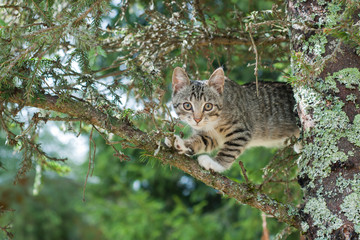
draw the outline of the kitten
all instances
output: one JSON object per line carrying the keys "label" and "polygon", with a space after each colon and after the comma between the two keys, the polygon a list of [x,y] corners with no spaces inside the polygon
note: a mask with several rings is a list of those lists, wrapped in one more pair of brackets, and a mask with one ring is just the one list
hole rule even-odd
{"label": "kitten", "polygon": [[[180,154],[192,155],[209,152],[219,149],[214,159],[206,155],[199,155],[198,160],[199,164],[207,170],[211,169],[217,172],[221,172],[230,168],[238,156],[247,148],[254,146],[265,146],[269,147],[284,146],[286,139],[292,136],[299,137],[299,131],[294,110],[295,102],[291,87],[284,83],[259,82],[259,96],[256,95],[256,84],[240,85],[226,78],[222,68],[216,69],[207,81],[190,81],[185,71],[179,67],[175,67],[172,78],[172,100],[173,106],[180,119],[192,127],[193,135],[188,139],[183,140],[179,136],[175,136],[174,146]],[[166,144],[171,146],[171,142],[167,139]]]}

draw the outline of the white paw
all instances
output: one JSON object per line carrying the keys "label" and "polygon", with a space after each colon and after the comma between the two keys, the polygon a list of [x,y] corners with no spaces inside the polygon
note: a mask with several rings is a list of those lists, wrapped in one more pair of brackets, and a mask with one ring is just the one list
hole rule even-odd
{"label": "white paw", "polygon": [[184,140],[179,137],[180,136],[175,135],[175,139],[174,144],[175,149],[181,154],[183,154],[187,153],[191,150],[185,146]]}
{"label": "white paw", "polygon": [[303,146],[302,146],[301,142],[298,142],[294,144],[293,148],[296,153],[301,153],[302,151]]}
{"label": "white paw", "polygon": [[167,147],[171,148],[172,146],[172,141],[167,137],[165,137],[164,142]]}
{"label": "white paw", "polygon": [[[179,136],[175,135],[174,148],[181,154],[185,154],[190,155],[189,153],[193,152],[192,151],[191,149],[186,147],[183,138],[182,140]],[[172,147],[172,143],[170,139],[166,137],[165,139],[165,143],[168,147]]]}
{"label": "white paw", "polygon": [[202,155],[198,157],[198,161],[201,166],[207,170],[211,169],[216,172],[222,172],[226,170],[226,168],[224,167],[207,155]]}

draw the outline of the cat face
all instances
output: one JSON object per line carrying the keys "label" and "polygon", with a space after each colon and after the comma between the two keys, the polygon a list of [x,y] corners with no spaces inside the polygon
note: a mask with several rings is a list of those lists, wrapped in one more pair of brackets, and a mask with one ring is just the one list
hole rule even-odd
{"label": "cat face", "polygon": [[209,80],[205,81],[190,81],[185,71],[181,68],[177,67],[174,71],[172,81],[173,85],[173,95],[172,100],[174,108],[180,119],[188,124],[193,128],[199,130],[214,127],[219,119],[220,114],[223,106],[223,95],[222,97],[224,82],[224,73],[221,68],[217,69],[211,76]]}

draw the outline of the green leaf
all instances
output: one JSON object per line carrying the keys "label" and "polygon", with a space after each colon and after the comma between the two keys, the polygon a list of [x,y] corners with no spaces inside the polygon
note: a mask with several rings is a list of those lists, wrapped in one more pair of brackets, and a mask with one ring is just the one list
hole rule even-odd
{"label": "green leaf", "polygon": [[1,18],[0,21],[0,26],[7,26],[7,25]]}

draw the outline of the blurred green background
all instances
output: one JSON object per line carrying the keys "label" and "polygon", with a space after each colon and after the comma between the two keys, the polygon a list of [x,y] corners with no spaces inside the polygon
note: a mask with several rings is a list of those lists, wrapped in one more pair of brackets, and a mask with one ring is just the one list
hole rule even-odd
{"label": "blurred green background", "polygon": [[[16,239],[32,240],[49,239],[57,240],[68,239],[226,239],[260,239],[262,234],[262,223],[260,211],[227,198],[216,191],[197,181],[174,168],[170,169],[150,161],[139,161],[139,153],[135,149],[131,154],[131,161],[121,163],[113,154],[113,150],[105,144],[101,137],[95,136],[97,147],[93,176],[89,178],[85,191],[85,203],[83,199],[84,183],[88,166],[87,159],[83,159],[83,163],[79,165],[70,160],[66,164],[71,167],[71,172],[62,177],[51,171],[44,171],[42,175],[42,182],[38,194],[34,196],[35,169],[30,172],[14,185],[14,181],[20,156],[13,154],[13,150],[1,144],[1,158],[2,166],[0,178],[0,194],[1,204],[7,209],[13,209],[13,212],[5,212],[1,217],[0,227],[10,223]],[[251,181],[261,182],[262,170],[271,158],[274,151],[262,148],[253,148],[241,156]],[[273,237],[284,228],[284,224],[278,223],[275,219],[267,218],[268,229]],[[226,175],[243,182],[240,167],[235,165]],[[61,146],[62,150],[58,154],[64,157],[74,147],[70,144]],[[52,135],[47,135],[39,142],[56,144]],[[4,143],[4,137],[2,133],[0,142]],[[297,233],[293,237],[288,239],[297,239]],[[1,237],[5,237],[4,233],[0,231]]]}

